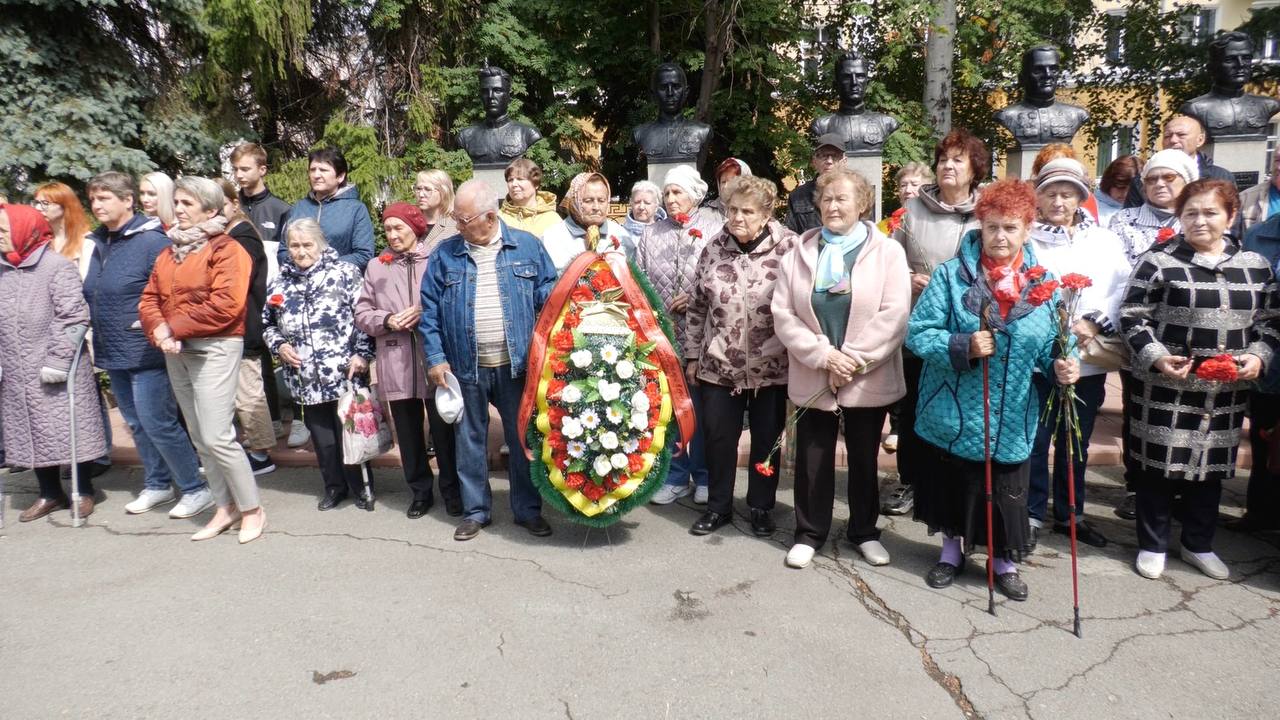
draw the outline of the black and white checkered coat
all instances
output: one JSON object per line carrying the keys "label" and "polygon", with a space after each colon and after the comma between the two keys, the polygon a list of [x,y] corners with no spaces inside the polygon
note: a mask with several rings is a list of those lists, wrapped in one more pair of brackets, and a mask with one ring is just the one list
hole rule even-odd
{"label": "black and white checkered coat", "polygon": [[1211,480],[1232,478],[1251,382],[1217,383],[1197,379],[1193,371],[1185,381],[1171,380],[1152,367],[1156,359],[1168,355],[1182,355],[1197,362],[1218,354],[1255,354],[1267,367],[1280,344],[1280,300],[1275,277],[1267,260],[1257,253],[1240,251],[1230,243],[1216,260],[1197,253],[1180,235],[1142,255],[1130,278],[1121,305],[1121,332],[1130,346],[1135,383],[1127,405],[1130,423],[1129,452],[1149,472],[1177,480]]}

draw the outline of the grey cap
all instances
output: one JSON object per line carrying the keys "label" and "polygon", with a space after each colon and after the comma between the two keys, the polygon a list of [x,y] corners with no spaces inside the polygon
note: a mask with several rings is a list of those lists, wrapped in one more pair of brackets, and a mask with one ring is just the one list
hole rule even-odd
{"label": "grey cap", "polygon": [[827,133],[818,137],[814,142],[813,148],[815,153],[824,146],[831,146],[843,152],[845,151],[845,147],[844,138],[837,133]]}

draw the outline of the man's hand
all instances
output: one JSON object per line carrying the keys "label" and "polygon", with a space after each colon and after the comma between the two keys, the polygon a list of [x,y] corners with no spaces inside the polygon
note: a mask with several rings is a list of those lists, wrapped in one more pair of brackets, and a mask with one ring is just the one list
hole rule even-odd
{"label": "man's hand", "polygon": [[170,337],[169,337],[159,342],[159,349],[166,354],[178,354],[181,352],[182,348],[181,342]]}
{"label": "man's hand", "polygon": [[447,362],[431,367],[428,371],[428,380],[435,385],[441,387],[447,387],[446,375],[452,371],[450,366]]}

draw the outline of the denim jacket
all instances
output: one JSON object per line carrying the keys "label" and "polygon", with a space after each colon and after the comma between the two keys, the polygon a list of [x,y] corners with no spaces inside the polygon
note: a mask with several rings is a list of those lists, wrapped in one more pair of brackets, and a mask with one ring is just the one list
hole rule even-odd
{"label": "denim jacket", "polygon": [[[1246,232],[1243,243],[1243,250],[1255,252],[1266,258],[1276,274],[1280,277],[1280,213],[1253,227]],[[1271,394],[1280,394],[1280,361],[1273,360],[1258,384],[1260,391]]]}
{"label": "denim jacket", "polygon": [[[474,311],[477,267],[468,250],[464,238],[459,234],[442,241],[430,257],[421,290],[422,315],[419,326],[428,368],[447,362],[460,383],[476,383],[478,376],[478,366]],[[500,220],[502,246],[496,261],[499,290],[501,294],[507,349],[511,359],[511,377],[516,378],[525,372],[530,341],[538,314],[551,292],[557,278],[555,267],[538,238],[527,232],[510,228]]]}

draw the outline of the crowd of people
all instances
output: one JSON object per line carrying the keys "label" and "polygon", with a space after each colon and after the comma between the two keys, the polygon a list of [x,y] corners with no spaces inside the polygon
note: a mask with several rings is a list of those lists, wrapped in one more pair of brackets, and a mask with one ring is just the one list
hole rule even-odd
{"label": "crowd of people", "polygon": [[[909,513],[941,537],[940,557],[925,579],[932,588],[949,586],[975,548],[986,548],[1000,593],[1019,601],[1030,592],[1017,567],[1046,531],[1063,532],[1084,513],[1089,442],[1113,371],[1121,381],[1126,499],[1115,513],[1137,522],[1137,573],[1155,579],[1164,571],[1172,517],[1181,521],[1181,559],[1215,579],[1230,573],[1212,549],[1222,484],[1233,477],[1246,415],[1253,455],[1244,530],[1280,528],[1280,496],[1269,439],[1280,415],[1280,290],[1280,153],[1272,179],[1241,194],[1203,154],[1204,131],[1194,119],[1177,115],[1166,124],[1161,149],[1144,160],[1125,156],[1105,168],[1098,189],[1068,145],[1049,145],[1038,156],[1030,179],[987,180],[992,158],[983,142],[963,128],[938,141],[931,165],[910,162],[893,177],[900,209],[872,224],[873,181],[846,168],[837,137],[815,140],[811,178],[781,200],[778,187],[732,157],[714,168],[710,182],[689,164],[630,187],[625,218],[609,217],[613,187],[599,172],[574,176],[562,201],[542,187],[542,169],[523,157],[507,166],[505,198],[477,179],[455,185],[440,169],[416,174],[412,202],[390,202],[381,212],[387,250],[377,254],[374,225],[341,152],[329,147],[309,154],[310,193],[290,206],[266,189],[267,155],[257,144],[240,144],[230,156],[234,180],[104,172],[85,187],[95,230],[73,190],[57,182],[36,187],[33,205],[0,205],[0,377],[6,464],[35,469],[40,496],[20,517],[32,521],[69,506],[64,469],[76,463],[81,516],[94,511],[92,478],[109,465],[110,427],[90,365],[104,371],[142,462],[142,487],[124,511],[139,514],[172,502],[176,519],[214,511],[193,541],[238,529],[241,544],[260,538],[267,522],[255,478],[274,469],[269,453],[280,437],[313,445],[323,485],[317,509],[373,502],[360,468],[344,462],[338,398],[354,384],[374,386],[393,423],[415,519],[442,499],[459,541],[471,540],[493,521],[488,452],[491,405],[503,424],[513,520],[537,537],[550,534],[516,424],[534,323],[559,274],[588,249],[625,255],[647,278],[673,325],[698,423],[651,501],[664,506],[689,495],[703,510],[689,531],[706,536],[732,521],[740,437],[749,432],[746,502],[752,532],[773,535],[783,437],[793,431],[795,535],[784,563],[805,568],[831,534],[840,435],[848,457],[848,540],[872,566],[892,562],[878,517]],[[897,453],[900,481],[881,493],[877,473],[880,450]],[[1083,519],[1075,525],[1080,541],[1101,548],[1108,538]],[[73,457],[67,409],[74,388],[77,434]],[[437,398],[437,390],[463,400],[461,414]],[[86,335],[90,359],[70,370]]]}

